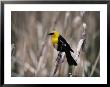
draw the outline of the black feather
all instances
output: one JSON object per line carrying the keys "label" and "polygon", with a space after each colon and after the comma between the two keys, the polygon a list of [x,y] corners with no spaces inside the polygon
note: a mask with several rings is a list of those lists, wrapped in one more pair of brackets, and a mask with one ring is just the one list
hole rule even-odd
{"label": "black feather", "polygon": [[74,52],[71,48],[70,46],[64,38],[60,35],[58,39],[58,49],[56,50],[61,51],[63,51],[68,50],[74,53]]}
{"label": "black feather", "polygon": [[60,35],[58,39],[58,45],[57,50],[61,52],[65,52],[66,54],[67,61],[69,65],[75,65],[76,67],[77,63],[76,62],[71,55],[70,51],[74,53],[74,52],[71,48],[70,46],[64,38]]}
{"label": "black feather", "polygon": [[70,52],[71,51],[67,51],[65,52],[66,54],[67,61],[70,66],[73,65],[77,66],[77,64],[75,60],[73,58]]}

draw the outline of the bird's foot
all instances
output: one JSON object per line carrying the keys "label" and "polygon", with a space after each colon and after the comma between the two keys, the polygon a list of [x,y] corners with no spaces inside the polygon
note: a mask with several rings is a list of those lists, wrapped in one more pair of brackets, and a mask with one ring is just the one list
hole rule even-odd
{"label": "bird's foot", "polygon": [[58,58],[55,60],[60,63],[63,63],[64,61],[64,59]]}

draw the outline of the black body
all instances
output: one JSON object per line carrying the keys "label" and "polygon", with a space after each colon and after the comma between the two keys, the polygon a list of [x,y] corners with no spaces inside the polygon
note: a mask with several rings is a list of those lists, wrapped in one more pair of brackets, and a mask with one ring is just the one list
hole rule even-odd
{"label": "black body", "polygon": [[69,65],[75,65],[76,67],[77,63],[76,62],[71,55],[70,51],[74,53],[74,52],[71,48],[70,46],[62,36],[60,35],[58,39],[58,44],[57,51],[63,52],[67,53],[66,54],[67,61]]}

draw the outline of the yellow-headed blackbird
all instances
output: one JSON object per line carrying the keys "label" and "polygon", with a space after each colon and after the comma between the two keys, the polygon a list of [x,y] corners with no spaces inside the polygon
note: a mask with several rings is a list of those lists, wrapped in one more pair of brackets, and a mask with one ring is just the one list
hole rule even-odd
{"label": "yellow-headed blackbird", "polygon": [[[48,34],[48,35],[51,35],[51,42],[52,42],[52,44],[56,50],[61,52],[65,52],[66,55],[67,61],[69,65],[75,65],[76,66],[77,64],[76,61],[73,58],[71,54],[71,52],[73,52],[74,53],[74,51],[71,49],[70,45],[67,42],[57,31],[54,31],[54,32]],[[70,51],[72,51],[70,52]]]}

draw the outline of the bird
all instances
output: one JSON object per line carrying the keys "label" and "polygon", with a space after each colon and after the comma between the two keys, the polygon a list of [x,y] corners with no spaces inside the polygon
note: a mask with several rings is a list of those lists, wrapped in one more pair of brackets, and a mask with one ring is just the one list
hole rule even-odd
{"label": "bird", "polygon": [[65,52],[67,61],[70,66],[72,65],[77,66],[77,63],[72,56],[71,53],[71,52],[75,53],[74,52],[70,46],[67,42],[59,33],[60,32],[54,31],[48,34],[49,35],[51,36],[51,42],[53,46],[57,51],[61,52]]}

